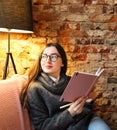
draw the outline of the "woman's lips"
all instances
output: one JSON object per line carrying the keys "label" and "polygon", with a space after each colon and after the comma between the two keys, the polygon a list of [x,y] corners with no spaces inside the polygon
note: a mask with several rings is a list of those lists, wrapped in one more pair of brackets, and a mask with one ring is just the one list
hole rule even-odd
{"label": "woman's lips", "polygon": [[51,69],[53,67],[49,65],[48,65],[44,67],[47,69]]}

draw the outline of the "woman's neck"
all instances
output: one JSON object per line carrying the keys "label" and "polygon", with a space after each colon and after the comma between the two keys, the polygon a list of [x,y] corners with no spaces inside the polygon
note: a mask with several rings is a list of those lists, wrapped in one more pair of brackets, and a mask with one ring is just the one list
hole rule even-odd
{"label": "woman's neck", "polygon": [[54,81],[58,81],[59,79],[59,77],[54,77],[50,75],[48,76]]}

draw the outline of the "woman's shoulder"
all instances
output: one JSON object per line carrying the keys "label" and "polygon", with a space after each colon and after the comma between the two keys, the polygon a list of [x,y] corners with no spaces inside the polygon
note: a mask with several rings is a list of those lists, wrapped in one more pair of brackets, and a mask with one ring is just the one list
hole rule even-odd
{"label": "woman's shoulder", "polygon": [[28,91],[36,91],[40,89],[41,89],[41,84],[37,81],[32,82],[29,86]]}

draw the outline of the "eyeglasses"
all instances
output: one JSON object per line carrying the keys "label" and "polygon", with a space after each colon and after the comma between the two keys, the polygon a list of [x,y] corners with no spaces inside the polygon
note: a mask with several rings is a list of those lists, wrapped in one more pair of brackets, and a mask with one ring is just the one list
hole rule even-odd
{"label": "eyeglasses", "polygon": [[52,54],[50,55],[44,54],[41,55],[41,60],[45,62],[45,60],[46,62],[49,57],[49,60],[53,62],[57,61],[58,57],[62,57],[57,54]]}

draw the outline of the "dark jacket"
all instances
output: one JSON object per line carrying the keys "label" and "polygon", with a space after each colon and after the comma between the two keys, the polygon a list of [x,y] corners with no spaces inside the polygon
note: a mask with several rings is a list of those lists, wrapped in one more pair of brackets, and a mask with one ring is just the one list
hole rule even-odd
{"label": "dark jacket", "polygon": [[[67,109],[68,108],[62,109],[59,107],[67,103],[65,102],[60,102],[59,99],[61,95],[68,83],[70,79],[70,77],[65,75],[61,75],[61,77],[58,83],[55,83],[49,76],[44,73],[42,73],[41,76],[39,76],[38,80],[32,83],[28,90],[28,109],[30,117],[31,120],[35,129],[36,130],[79,130],[77,129],[83,130],[87,130],[88,122],[89,124],[89,119],[91,118],[92,114],[90,109],[84,107],[84,109],[82,113],[74,117],[71,116]],[[83,127],[81,126],[84,125]],[[83,120],[85,121],[82,121]]]}

